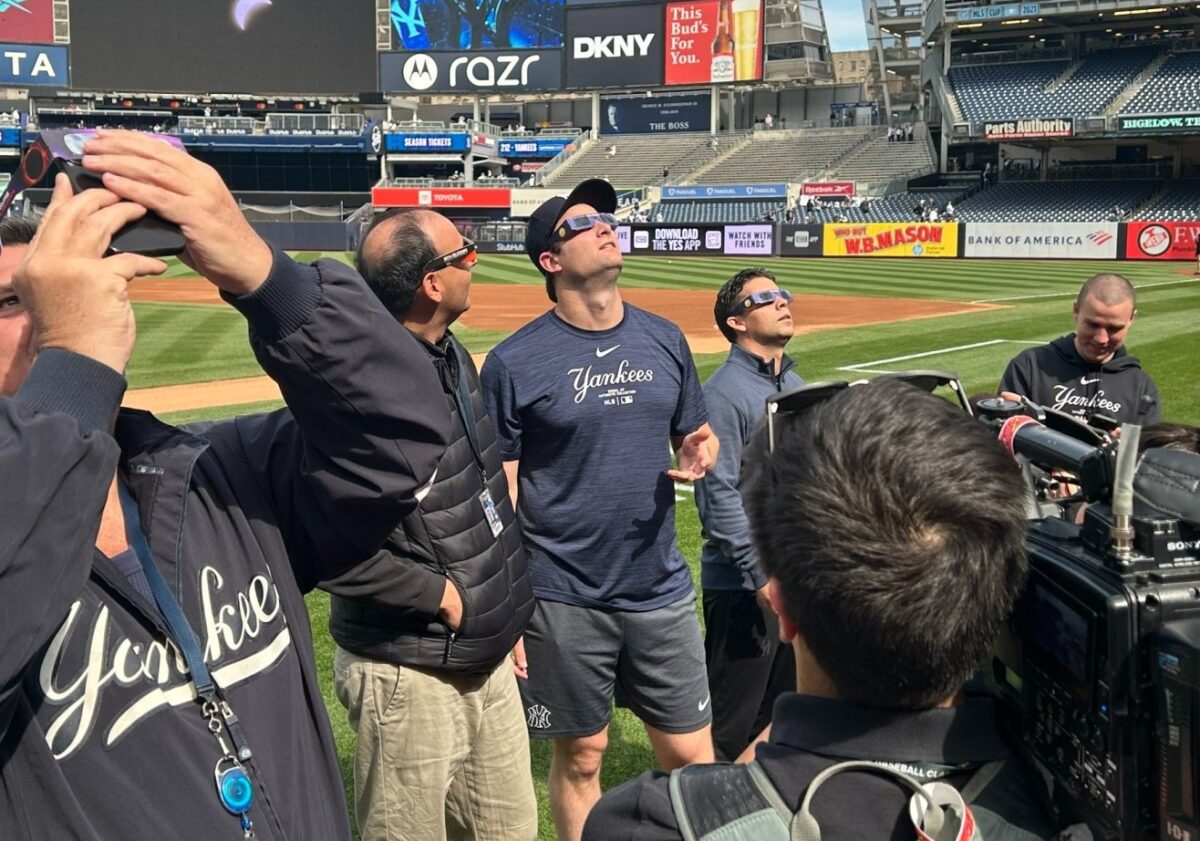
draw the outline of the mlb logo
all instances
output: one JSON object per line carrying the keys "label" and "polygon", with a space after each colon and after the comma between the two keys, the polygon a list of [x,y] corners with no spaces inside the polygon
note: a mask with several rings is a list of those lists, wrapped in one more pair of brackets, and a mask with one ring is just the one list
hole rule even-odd
{"label": "mlb logo", "polygon": [[649,231],[635,231],[633,238],[633,247],[636,248],[643,249],[649,247]]}
{"label": "mlb logo", "polygon": [[711,249],[721,249],[722,245],[722,232],[719,230],[706,231],[705,238],[705,247]]}
{"label": "mlb logo", "polygon": [[424,206],[432,206],[432,190],[419,190],[418,195],[418,204]]}
{"label": "mlb logo", "polygon": [[810,233],[807,231],[798,231],[793,233],[793,245],[797,248],[807,248],[810,244]]}

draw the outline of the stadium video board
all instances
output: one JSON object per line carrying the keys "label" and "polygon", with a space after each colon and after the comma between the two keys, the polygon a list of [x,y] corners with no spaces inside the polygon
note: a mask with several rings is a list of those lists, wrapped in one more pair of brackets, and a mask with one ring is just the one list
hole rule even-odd
{"label": "stadium video board", "polygon": [[502,50],[559,48],[563,46],[564,18],[564,0],[495,0],[481,4],[473,0],[391,0],[389,9],[395,50],[409,52],[497,49]]}
{"label": "stadium video board", "polygon": [[23,0],[23,2],[14,2],[0,3],[0,42],[17,43],[47,44],[54,43],[53,0]]}
{"label": "stadium video board", "polygon": [[378,54],[380,90],[390,92],[518,92],[559,90],[562,86],[561,50],[508,50],[405,52],[387,52]]}
{"label": "stadium video board", "polygon": [[665,4],[665,47],[664,80],[666,85],[716,84],[760,80],[763,72],[763,0],[684,0]]}
{"label": "stadium video board", "polygon": [[73,87],[97,90],[238,93],[338,94],[376,90],[375,10],[372,2],[330,2],[323,0],[211,0],[166,3],[161,0],[101,1],[71,3],[71,70]]}
{"label": "stadium video board", "polygon": [[568,9],[567,14],[566,84],[571,89],[589,89],[611,87],[659,86],[663,83],[664,65],[664,21],[662,4],[622,6],[618,12],[606,7]]}
{"label": "stadium video board", "polygon": [[601,119],[600,134],[607,135],[662,132],[667,131],[708,131],[711,126],[711,95],[707,92],[688,95],[649,97],[617,97],[601,99]]}

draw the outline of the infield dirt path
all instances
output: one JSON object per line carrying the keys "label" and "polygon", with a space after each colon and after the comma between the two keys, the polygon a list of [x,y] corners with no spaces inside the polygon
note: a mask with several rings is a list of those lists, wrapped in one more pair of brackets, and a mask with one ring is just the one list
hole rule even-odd
{"label": "infield dirt path", "polygon": [[[937,300],[848,296],[798,296],[790,304],[799,335],[850,326],[886,323],[994,309],[994,305]],[[128,391],[123,405],[162,413],[217,406],[230,406],[280,398],[277,386],[265,376]],[[726,351],[729,344],[715,328],[713,316],[714,290],[669,290],[624,288],[621,296],[632,304],[665,317],[682,329],[694,354]],[[471,288],[471,309],[460,319],[468,328],[513,331],[547,310],[550,304],[543,289],[537,286],[477,284]],[[129,290],[133,301],[186,303],[225,306],[214,287],[198,280],[148,279],[132,283]],[[475,355],[476,364],[482,364],[484,355]]]}

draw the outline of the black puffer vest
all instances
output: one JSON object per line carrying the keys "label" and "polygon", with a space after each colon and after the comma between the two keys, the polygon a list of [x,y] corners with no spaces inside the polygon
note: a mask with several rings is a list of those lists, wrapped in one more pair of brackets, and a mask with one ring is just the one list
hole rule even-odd
{"label": "black puffer vest", "polygon": [[[510,499],[495,434],[481,398],[478,371],[465,351],[449,333],[437,347],[422,341],[439,372],[450,409],[452,434],[432,484],[415,512],[406,517],[377,556],[354,572],[354,580],[341,579],[331,588],[330,632],[340,647],[362,657],[404,665],[481,673],[490,671],[507,656],[522,633],[535,605],[527,570],[528,558]],[[384,593],[382,598],[351,598],[345,593],[385,590],[388,576],[395,574],[397,562],[419,564],[454,581],[464,604],[463,621],[455,634],[436,616],[397,608],[397,595]],[[483,481],[455,399],[456,387],[463,364],[489,489],[504,528],[498,538],[494,538],[480,501]]]}

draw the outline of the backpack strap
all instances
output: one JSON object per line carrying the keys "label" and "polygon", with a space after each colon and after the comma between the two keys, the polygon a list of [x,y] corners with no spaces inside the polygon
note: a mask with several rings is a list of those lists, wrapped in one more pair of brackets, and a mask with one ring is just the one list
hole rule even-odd
{"label": "backpack strap", "polygon": [[925,802],[923,825],[925,833],[932,838],[937,838],[944,823],[944,815],[941,809],[935,806],[919,782],[912,777],[881,763],[864,761],[847,761],[828,767],[814,778],[807,788],[799,810],[791,821],[790,832],[790,841],[821,841],[821,828],[810,810],[811,802],[818,789],[833,776],[847,771],[868,772],[891,778],[908,788]]}
{"label": "backpack strap", "polygon": [[996,760],[984,764],[975,772],[964,787],[960,791],[963,801],[969,805],[980,795],[998,774],[1004,766],[1004,760]]}

